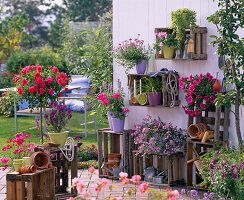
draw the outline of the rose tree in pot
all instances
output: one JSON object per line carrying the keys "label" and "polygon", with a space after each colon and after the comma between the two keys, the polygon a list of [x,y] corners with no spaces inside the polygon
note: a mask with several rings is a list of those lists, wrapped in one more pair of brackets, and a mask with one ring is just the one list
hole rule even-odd
{"label": "rose tree in pot", "polygon": [[[126,73],[136,65],[136,69],[138,74],[144,74],[146,70],[146,64],[150,57],[150,49],[146,49],[143,40],[140,40],[138,38],[126,40],[119,44],[118,48],[113,49],[111,53],[113,54],[117,62],[121,65],[126,68]],[[139,33],[138,36],[140,35]]]}
{"label": "rose tree in pot", "polygon": [[50,114],[46,114],[45,113],[44,118],[47,119],[48,125],[51,125],[52,127],[53,132],[49,132],[48,134],[49,136],[51,141],[62,146],[64,145],[68,136],[68,132],[64,132],[63,130],[65,126],[66,121],[72,118],[71,111],[72,110],[68,109],[67,108],[64,101],[59,101],[58,103],[54,102],[51,102],[49,107],[51,108]]}
{"label": "rose tree in pot", "polygon": [[36,66],[27,66],[22,69],[19,75],[15,75],[15,79],[16,83],[17,93],[20,101],[27,101],[29,104],[29,108],[34,109],[32,108],[40,107],[40,114],[41,124],[40,128],[42,137],[42,142],[43,144],[42,121],[42,109],[48,105],[50,101],[55,101],[61,94],[61,90],[68,84],[69,80],[64,72],[60,73],[57,67],[43,67],[37,64]]}

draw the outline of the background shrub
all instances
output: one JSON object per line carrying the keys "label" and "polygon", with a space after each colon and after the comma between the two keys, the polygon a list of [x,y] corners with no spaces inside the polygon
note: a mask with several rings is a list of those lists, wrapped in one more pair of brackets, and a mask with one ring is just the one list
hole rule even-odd
{"label": "background shrub", "polygon": [[10,117],[14,116],[14,103],[9,100],[9,97],[5,97],[7,96],[3,97],[0,97],[0,115],[5,115],[6,117]]}
{"label": "background shrub", "polygon": [[90,146],[84,147],[79,150],[81,151],[78,151],[78,157],[79,161],[83,162],[84,161],[94,160],[98,160],[98,150],[96,146],[92,144]]}

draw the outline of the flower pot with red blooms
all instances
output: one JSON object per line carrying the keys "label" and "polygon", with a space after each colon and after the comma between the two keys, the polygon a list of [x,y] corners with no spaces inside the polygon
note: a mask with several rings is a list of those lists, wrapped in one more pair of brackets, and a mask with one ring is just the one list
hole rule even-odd
{"label": "flower pot with red blooms", "polygon": [[49,132],[48,134],[52,143],[60,144],[60,146],[63,146],[65,143],[68,136],[68,132],[64,132],[63,130],[65,126],[66,121],[72,118],[71,112],[70,108],[69,110],[65,104],[65,101],[60,101],[57,103],[52,101],[49,106],[51,109],[49,114],[45,114],[44,117],[47,121],[49,126],[51,125],[52,127],[50,128],[54,131],[53,132]]}
{"label": "flower pot with red blooms", "polygon": [[120,132],[124,130],[125,119],[129,110],[128,108],[124,108],[122,113],[118,112],[115,112],[112,117],[111,119],[112,121],[113,131],[116,132]]}
{"label": "flower pot with red blooms", "polygon": [[54,101],[61,96],[61,92],[66,86],[69,82],[67,75],[63,72],[59,72],[59,69],[56,67],[43,67],[38,64],[34,66],[27,66],[22,69],[19,75],[15,75],[15,79],[18,97],[22,101],[27,101],[29,104],[29,108],[34,109],[32,108],[40,107],[40,114],[41,124],[40,129],[42,138],[42,142],[43,142],[42,119],[42,111],[44,107],[47,107],[50,101]]}
{"label": "flower pot with red blooms", "polygon": [[112,115],[111,117],[112,113],[113,112],[108,112],[107,116],[108,116],[109,127],[112,131],[113,130],[112,119]]}
{"label": "flower pot with red blooms", "polygon": [[179,80],[179,87],[184,90],[183,91],[185,94],[185,98],[187,102],[187,106],[183,106],[183,108],[186,114],[192,117],[195,117],[200,115],[202,111],[204,111],[208,108],[210,104],[213,104],[217,94],[218,90],[214,87],[212,83],[213,77],[209,72],[205,75],[202,74],[193,76],[191,75],[188,77],[181,77]]}

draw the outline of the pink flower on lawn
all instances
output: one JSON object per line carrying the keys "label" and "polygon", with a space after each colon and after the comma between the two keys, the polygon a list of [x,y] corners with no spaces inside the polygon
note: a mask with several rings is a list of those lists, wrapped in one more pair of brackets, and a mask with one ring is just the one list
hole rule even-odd
{"label": "pink flower on lawn", "polygon": [[140,184],[141,176],[139,175],[135,175],[131,177],[133,178],[131,179],[133,183]]}
{"label": "pink flower on lawn", "polygon": [[7,167],[6,165],[3,169],[2,167],[2,171],[4,171],[8,168]]}
{"label": "pink flower on lawn", "polygon": [[94,173],[95,169],[94,167],[90,167],[88,170],[90,173]]}
{"label": "pink flower on lawn", "polygon": [[103,102],[102,100],[102,105],[106,106],[105,105],[107,104],[108,106],[109,102],[108,100],[104,100]]}
{"label": "pink flower on lawn", "polygon": [[23,85],[27,85],[27,80],[26,79],[22,79],[21,81]]}
{"label": "pink flower on lawn", "polygon": [[48,83],[52,83],[53,81],[52,77],[48,76],[46,79],[47,84]]}
{"label": "pink flower on lawn", "polygon": [[205,96],[204,99],[205,101],[209,101],[209,97]]}
{"label": "pink flower on lawn", "polygon": [[141,184],[140,185],[138,188],[139,189],[141,193],[147,192],[149,189],[148,184],[149,186],[149,183],[145,183],[145,182]]}
{"label": "pink flower on lawn", "polygon": [[6,151],[7,147],[3,147],[2,150],[2,151]]}
{"label": "pink flower on lawn", "polygon": [[124,108],[123,110],[124,114],[125,112],[129,112],[129,109],[128,108]]}
{"label": "pink flower on lawn", "polygon": [[113,98],[120,98],[122,96],[118,93],[114,93],[113,96]]}
{"label": "pink flower on lawn", "polygon": [[35,79],[40,78],[40,73],[36,73],[34,76],[34,78],[37,78]]}
{"label": "pink flower on lawn", "polygon": [[43,71],[42,70],[42,67],[41,66],[37,66],[38,73],[39,72]]}
{"label": "pink flower on lawn", "polygon": [[9,162],[10,158],[4,157],[2,157],[1,160],[2,164],[7,164]]}
{"label": "pink flower on lawn", "polygon": [[103,100],[107,99],[107,97],[105,93],[102,93],[98,95],[98,100],[105,101]]}
{"label": "pink flower on lawn", "polygon": [[12,153],[14,154],[21,153],[25,151],[22,149],[14,149],[16,150]]}
{"label": "pink flower on lawn", "polygon": [[73,179],[72,180],[72,184],[76,184],[79,183],[79,179],[77,177]]}

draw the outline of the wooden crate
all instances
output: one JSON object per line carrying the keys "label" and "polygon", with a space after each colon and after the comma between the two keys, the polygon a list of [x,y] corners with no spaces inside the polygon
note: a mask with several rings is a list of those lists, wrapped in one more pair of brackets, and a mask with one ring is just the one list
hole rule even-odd
{"label": "wooden crate", "polygon": [[[72,179],[78,176],[78,172],[77,153],[77,148],[75,145],[74,159],[70,162],[63,156],[61,150],[57,147],[50,147],[47,149],[45,149],[46,152],[47,150],[49,154],[50,152],[51,157],[51,161],[55,169],[55,192],[58,193],[66,193],[66,188],[67,190],[69,180],[68,173],[69,165],[71,168],[71,176],[70,183],[72,183]],[[35,148],[35,151],[44,151],[44,147],[39,146]],[[76,189],[72,189],[72,194],[76,194]]]}
{"label": "wooden crate", "polygon": [[[167,74],[161,74],[157,76],[162,78],[162,105],[158,105],[160,106],[167,107],[173,107],[178,106],[180,105],[179,94],[179,85],[178,78],[179,80],[179,75],[175,73],[170,72]],[[146,81],[143,80],[144,77],[148,77],[151,75],[145,74],[128,74],[128,82],[127,84],[129,88],[129,97],[130,99],[138,94],[140,93],[140,90],[138,89],[140,85],[140,81],[141,79],[141,84],[147,84]],[[175,96],[170,93],[167,89],[167,85],[168,77],[172,75],[171,74],[176,77],[175,78],[176,80],[172,83],[175,87],[176,91],[176,95]],[[128,103],[132,106],[137,106],[140,104],[132,104],[131,99]],[[144,106],[148,106],[150,105],[146,105]],[[136,95],[135,92],[135,90],[136,91]],[[136,86],[136,90],[135,89]]]}
{"label": "wooden crate", "polygon": [[[131,136],[131,131],[129,130],[125,130],[121,132],[117,133],[109,129],[99,129],[97,133],[98,145],[98,166],[99,176],[100,178],[104,177],[109,178],[116,178],[112,176],[103,175],[102,172],[101,165],[102,167],[103,162],[108,162],[108,154],[111,153],[119,153],[122,155],[123,161],[123,166],[125,167],[124,172],[127,172],[129,176],[131,176],[133,169],[133,165],[131,161],[132,155],[132,149],[134,149],[134,145],[133,140]],[[110,148],[109,150],[108,139],[108,135],[110,138]],[[122,144],[122,147],[119,145]]]}
{"label": "wooden crate", "polygon": [[[191,28],[187,29],[186,30],[186,34],[184,35],[190,35],[194,42],[194,53],[191,54],[191,58],[189,59],[169,59],[172,60],[207,60],[207,28],[205,27],[198,27],[194,29]],[[155,31],[155,33],[163,32],[172,33],[172,29],[166,28],[156,28]],[[164,57],[162,51],[160,51],[156,50],[155,58],[158,59],[164,59]],[[186,39],[184,36],[183,41],[183,43]]]}
{"label": "wooden crate", "polygon": [[210,149],[216,149],[215,141],[219,141],[220,144],[228,145],[228,141],[229,133],[228,129],[229,125],[229,115],[230,109],[229,109],[224,106],[219,107],[221,108],[217,108],[213,105],[211,105],[205,110],[207,111],[202,112],[201,115],[195,118],[191,117],[188,118],[188,127],[192,124],[199,123],[204,123],[210,126],[211,129],[214,130],[214,139],[209,139],[204,143],[201,142],[201,139],[193,139],[189,137],[188,136],[187,143],[187,186],[191,186],[193,185],[193,181],[194,177],[196,180],[196,184],[201,183],[202,179],[199,175],[197,168],[195,174],[193,170],[194,168],[193,161],[192,163],[193,159],[196,159],[198,155],[203,154],[209,150]]}
{"label": "wooden crate", "polygon": [[7,200],[39,200],[53,200],[55,197],[54,168],[48,168],[50,169],[38,170],[37,172],[33,173],[28,173],[20,175],[19,174],[18,172],[14,172],[6,174],[7,190]]}
{"label": "wooden crate", "polygon": [[[149,157],[145,158],[145,164],[143,161],[143,157],[139,155],[136,154],[138,154],[138,150],[134,150],[133,153],[133,158],[134,168],[133,166],[134,171],[134,175],[139,175],[143,177],[144,179],[144,169],[143,165],[146,168],[150,166],[154,166],[153,164],[154,159],[156,159],[157,171],[159,173],[166,169],[168,170],[167,173],[168,179],[162,184],[170,186],[180,185],[184,184],[182,163],[183,165],[184,156],[182,152],[179,152],[170,156],[160,155],[153,155]],[[161,184],[157,184],[151,183],[155,185],[159,185]]]}

